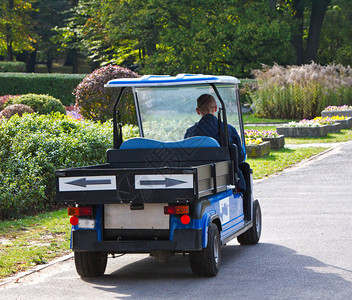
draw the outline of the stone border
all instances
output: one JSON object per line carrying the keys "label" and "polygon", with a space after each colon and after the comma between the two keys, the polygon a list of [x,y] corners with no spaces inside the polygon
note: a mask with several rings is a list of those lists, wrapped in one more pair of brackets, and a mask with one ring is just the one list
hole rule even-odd
{"label": "stone border", "polygon": [[337,116],[341,116],[352,117],[352,110],[347,110],[331,111],[325,111],[325,110],[321,112],[321,114],[322,118],[329,117]]}
{"label": "stone border", "polygon": [[278,126],[277,131],[280,135],[284,135],[286,137],[319,137],[326,136],[328,132],[328,129],[326,125],[321,125],[323,126],[311,127],[279,127]]}
{"label": "stone border", "polygon": [[261,139],[264,141],[269,141],[270,143],[271,149],[277,150],[283,147],[284,147],[285,143],[284,135],[279,135],[278,137],[264,138]]}
{"label": "stone border", "polygon": [[341,124],[339,123],[334,123],[336,124],[327,125],[328,133],[340,133],[341,128]]}
{"label": "stone border", "polygon": [[270,142],[267,141],[265,142],[260,143],[262,144],[256,145],[251,146],[253,145],[246,146],[246,151],[247,157],[255,158],[264,156],[270,153]]}
{"label": "stone border", "polygon": [[352,126],[352,117],[348,117],[347,119],[343,120],[336,120],[335,122],[340,124],[341,125],[341,129],[350,129]]}

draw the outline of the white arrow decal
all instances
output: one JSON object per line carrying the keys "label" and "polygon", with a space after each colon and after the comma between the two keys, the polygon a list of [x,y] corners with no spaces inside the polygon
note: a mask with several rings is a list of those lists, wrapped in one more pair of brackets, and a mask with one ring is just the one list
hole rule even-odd
{"label": "white arrow decal", "polygon": [[84,191],[105,190],[116,190],[116,176],[83,176],[81,177],[59,177],[59,191]]}
{"label": "white arrow decal", "polygon": [[193,188],[193,174],[160,174],[156,175],[152,174],[144,175],[135,175],[135,189],[188,189]]}

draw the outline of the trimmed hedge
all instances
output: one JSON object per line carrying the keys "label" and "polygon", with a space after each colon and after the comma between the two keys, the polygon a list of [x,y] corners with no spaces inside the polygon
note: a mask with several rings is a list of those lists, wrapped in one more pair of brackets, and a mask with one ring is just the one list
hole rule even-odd
{"label": "trimmed hedge", "polygon": [[26,65],[24,62],[16,61],[0,61],[0,72],[25,72],[26,70]]}
{"label": "trimmed hedge", "polygon": [[12,95],[33,93],[38,94],[47,94],[59,99],[60,99],[66,107],[75,103],[75,97],[73,92],[77,86],[83,79],[87,75],[83,74],[49,74],[27,73],[0,73],[0,96],[5,95]]}

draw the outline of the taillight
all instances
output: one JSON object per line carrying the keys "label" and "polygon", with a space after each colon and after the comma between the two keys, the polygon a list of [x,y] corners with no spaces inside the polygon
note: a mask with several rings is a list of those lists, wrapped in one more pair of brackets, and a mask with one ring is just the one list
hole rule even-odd
{"label": "taillight", "polygon": [[190,223],[191,219],[188,215],[183,215],[180,219],[182,224],[186,225]]}
{"label": "taillight", "polygon": [[73,216],[92,216],[92,207],[69,207],[68,210],[68,215]]}
{"label": "taillight", "polygon": [[79,220],[77,216],[72,216],[70,219],[70,221],[71,225],[75,226],[78,225],[79,221]]}
{"label": "taillight", "polygon": [[175,206],[165,206],[164,209],[164,214],[188,214],[189,212],[189,206],[182,206],[179,205]]}

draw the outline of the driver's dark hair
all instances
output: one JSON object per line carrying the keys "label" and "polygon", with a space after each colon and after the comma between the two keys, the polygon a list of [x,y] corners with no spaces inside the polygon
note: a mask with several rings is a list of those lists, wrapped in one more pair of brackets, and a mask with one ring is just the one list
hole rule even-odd
{"label": "driver's dark hair", "polygon": [[204,94],[200,96],[199,96],[197,100],[197,107],[198,109],[201,113],[206,114],[211,113],[212,109],[214,109],[216,105],[216,101],[214,97],[212,95],[208,94]]}

